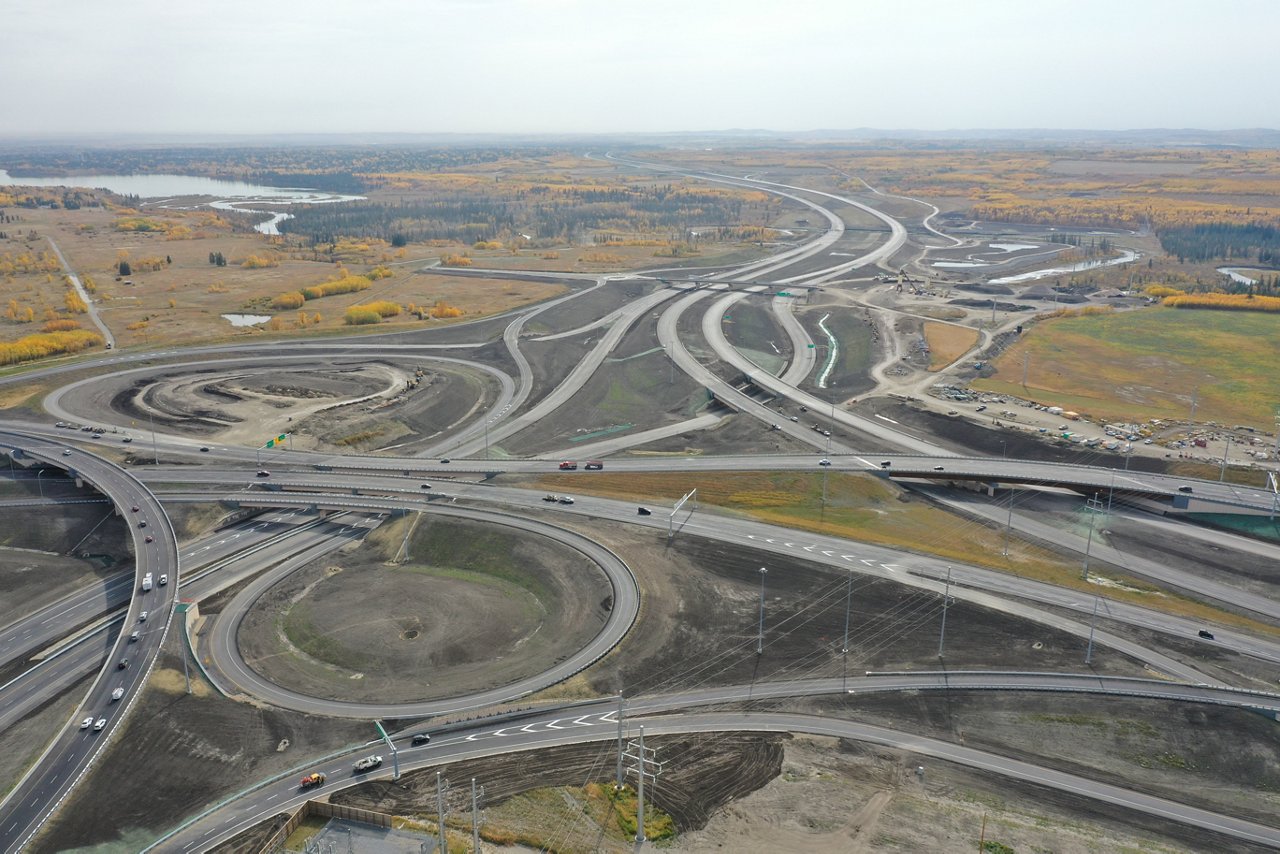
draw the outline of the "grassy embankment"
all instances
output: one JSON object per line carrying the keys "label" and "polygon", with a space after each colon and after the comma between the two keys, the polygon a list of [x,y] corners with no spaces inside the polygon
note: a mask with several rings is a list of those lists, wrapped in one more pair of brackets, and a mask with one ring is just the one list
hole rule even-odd
{"label": "grassy embankment", "polygon": [[[875,544],[1001,571],[1093,594],[1105,592],[1107,597],[1182,616],[1280,636],[1279,629],[1135,579],[1095,561],[1091,566],[1092,584],[1081,578],[1080,563],[1013,537],[1008,558],[1003,556],[1004,532],[952,514],[872,476],[840,473],[827,476],[825,510],[822,503],[823,475],[816,473],[750,473],[718,472],[713,474],[649,473],[614,474],[604,472],[572,478],[573,491],[620,499],[656,503],[674,500],[697,487],[699,504],[714,506],[772,524]],[[535,478],[538,487],[565,492],[568,477],[551,474]]]}

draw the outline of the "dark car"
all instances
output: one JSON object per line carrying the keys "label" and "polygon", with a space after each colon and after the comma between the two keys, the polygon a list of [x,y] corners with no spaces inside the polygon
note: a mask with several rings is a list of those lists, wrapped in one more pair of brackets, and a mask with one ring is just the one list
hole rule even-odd
{"label": "dark car", "polygon": [[638,515],[645,516],[652,515],[652,512],[647,508],[642,506],[637,508]]}
{"label": "dark car", "polygon": [[117,667],[120,671],[128,668],[129,662],[127,658],[124,658],[119,661]]}
{"label": "dark car", "polygon": [[137,524],[141,528],[146,528],[147,524],[146,520],[142,520]]}
{"label": "dark car", "polygon": [[1215,639],[1214,635],[1210,632],[1202,629],[1198,633],[1199,637],[1204,639],[1211,640]]}
{"label": "dark car", "polygon": [[200,452],[209,452],[209,447],[205,446],[200,447]]}
{"label": "dark car", "polygon": [[448,464],[452,461],[448,458],[443,458],[439,460],[441,464]]}
{"label": "dark car", "polygon": [[260,470],[256,472],[256,477],[265,478],[270,476],[270,472],[266,470]]}
{"label": "dark car", "polygon": [[883,468],[891,468],[891,461],[885,460],[880,462],[880,466]]}
{"label": "dark car", "polygon": [[1193,488],[1188,485],[1182,485],[1178,487],[1178,491],[1184,493],[1193,493]]}
{"label": "dark car", "polygon": [[432,486],[428,483],[422,483],[420,486],[421,489],[425,489],[429,490]]}
{"label": "dark car", "polygon": [[944,471],[944,467],[940,465],[932,467],[935,472],[940,472]]}
{"label": "dark car", "polygon": [[430,734],[424,732],[420,733],[417,733],[412,736],[412,744],[415,745],[425,744],[430,742]]}

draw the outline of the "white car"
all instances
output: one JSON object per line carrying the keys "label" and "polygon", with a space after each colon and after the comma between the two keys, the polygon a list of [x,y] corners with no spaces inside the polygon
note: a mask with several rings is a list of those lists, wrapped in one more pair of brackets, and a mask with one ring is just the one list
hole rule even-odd
{"label": "white car", "polygon": [[158,584],[161,586],[165,586],[168,582],[168,578],[167,574],[161,574],[159,577]]}
{"label": "white car", "polygon": [[148,616],[149,612],[144,610],[139,615],[139,622],[145,622]]}
{"label": "white car", "polygon": [[80,729],[83,730],[87,729],[92,726],[94,722],[94,718],[91,716],[86,718],[81,722]]}
{"label": "white car", "polygon": [[106,717],[102,717],[97,720],[93,728],[95,732],[100,731],[106,727],[107,721]]}
{"label": "white car", "polygon": [[113,690],[111,695],[111,699],[113,702],[118,701],[123,697],[124,691],[123,687],[119,687]]}
{"label": "white car", "polygon": [[819,460],[818,464],[825,467],[831,465],[831,460],[823,458]]}
{"label": "white car", "polygon": [[362,773],[381,766],[383,760],[381,756],[377,755],[372,755],[356,761],[353,766],[354,771],[358,773]]}

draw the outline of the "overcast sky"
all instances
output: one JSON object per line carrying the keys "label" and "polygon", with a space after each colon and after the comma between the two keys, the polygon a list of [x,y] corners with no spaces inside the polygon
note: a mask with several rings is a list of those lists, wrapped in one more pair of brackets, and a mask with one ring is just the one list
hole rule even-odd
{"label": "overcast sky", "polygon": [[789,131],[823,128],[1280,128],[1279,2],[1268,0],[663,0],[70,0],[0,1],[0,136],[75,133],[629,132],[762,128]]}

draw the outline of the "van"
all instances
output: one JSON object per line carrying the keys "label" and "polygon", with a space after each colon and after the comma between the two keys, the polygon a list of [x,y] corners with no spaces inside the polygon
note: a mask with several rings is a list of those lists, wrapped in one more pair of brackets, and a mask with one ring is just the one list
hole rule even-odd
{"label": "van", "polygon": [[149,572],[144,575],[142,583],[142,592],[150,592],[153,588],[153,574]]}

